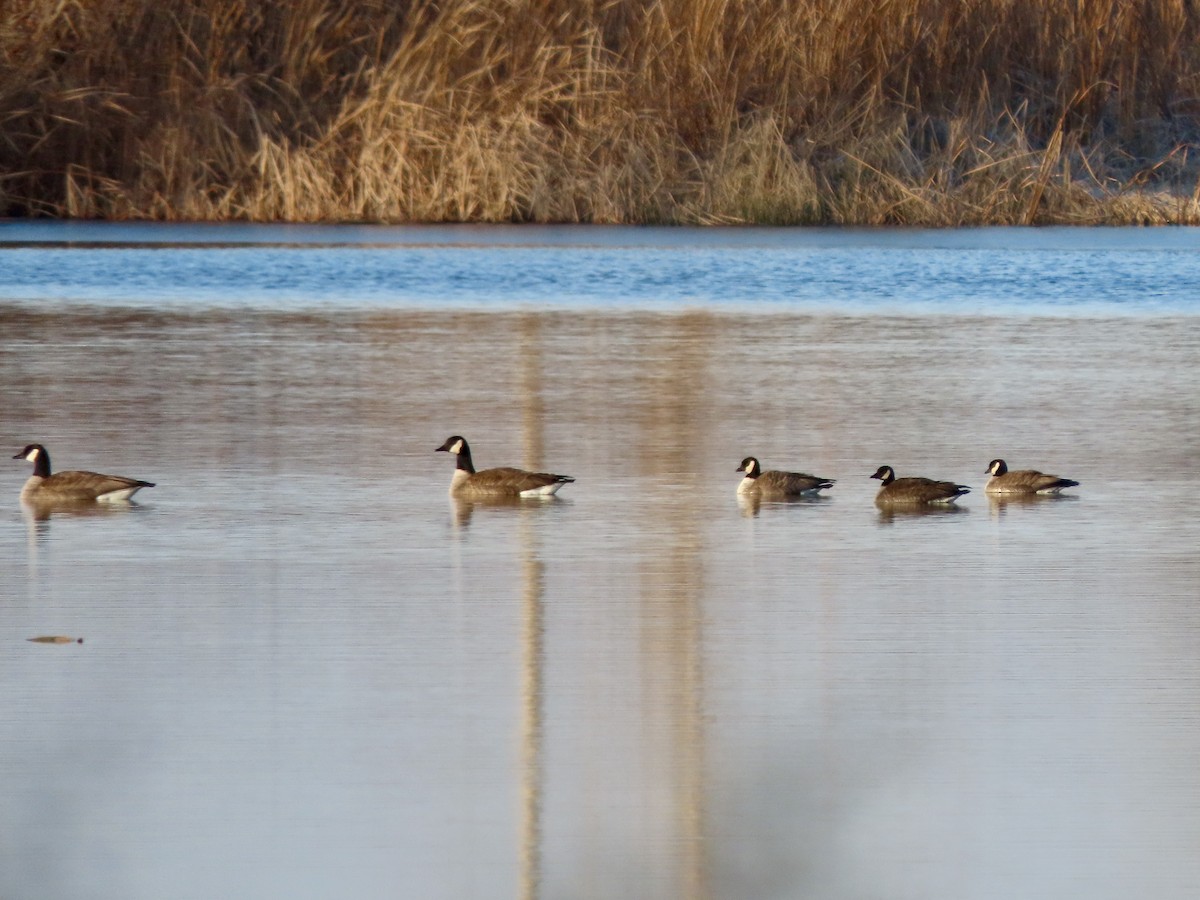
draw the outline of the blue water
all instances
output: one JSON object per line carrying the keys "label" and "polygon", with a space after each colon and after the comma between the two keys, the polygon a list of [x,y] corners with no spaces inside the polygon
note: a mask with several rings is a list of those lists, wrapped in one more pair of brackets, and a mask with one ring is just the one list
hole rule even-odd
{"label": "blue water", "polygon": [[251,226],[244,227],[11,223],[0,224],[0,263],[4,268],[4,296],[16,300],[48,300],[152,307],[397,308],[678,309],[694,307],[745,312],[833,312],[1064,315],[1133,315],[1195,312],[1200,301],[1200,229],[1051,229],[907,230],[767,229],[383,227]]}

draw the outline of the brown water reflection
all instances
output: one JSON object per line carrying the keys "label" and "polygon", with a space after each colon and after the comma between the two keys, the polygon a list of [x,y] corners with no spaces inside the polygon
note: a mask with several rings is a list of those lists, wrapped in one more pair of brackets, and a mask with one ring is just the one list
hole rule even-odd
{"label": "brown water reflection", "polygon": [[802,496],[765,500],[758,494],[738,494],[736,498],[743,514],[747,517],[755,517],[764,511],[783,510],[792,507],[800,507],[809,506],[818,507],[831,501],[831,497],[824,495]]}
{"label": "brown water reflection", "polygon": [[101,503],[80,500],[58,501],[32,501],[21,500],[19,506],[27,520],[35,522],[48,522],[52,517],[67,518],[96,518],[131,514],[140,508],[141,504],[135,502]]}
{"label": "brown water reflection", "polygon": [[[43,441],[69,467],[152,472],[159,486],[142,508],[26,518],[15,498],[28,472],[14,461],[0,531],[0,672],[8,699],[0,709],[0,896],[211,896],[1060,897],[1182,896],[1200,880],[1200,716],[1200,537],[1187,478],[1200,433],[1200,321],[573,312],[138,313],[0,306],[0,389],[9,444]],[[578,478],[552,501],[461,502],[448,499],[449,472],[430,448],[449,433],[468,434],[480,464],[552,468]],[[878,459],[973,486],[958,509],[889,516],[876,509],[870,472]],[[748,453],[839,480],[825,497],[788,503],[740,503],[730,465]],[[986,498],[979,470],[997,455],[1078,478],[1073,496],[1008,502]],[[76,653],[47,653],[27,637],[86,634]]]}
{"label": "brown water reflection", "polygon": [[955,505],[947,506],[930,506],[885,504],[881,505],[877,504],[879,523],[887,525],[893,524],[898,519],[931,517],[951,517],[964,515],[970,512],[967,508]]}
{"label": "brown water reflection", "polygon": [[1076,492],[1084,488],[1074,488],[1072,493],[1023,495],[1019,494],[989,494],[985,495],[992,511],[1001,514],[1009,507],[1018,508],[1036,508],[1046,504],[1079,502],[1081,498]]}

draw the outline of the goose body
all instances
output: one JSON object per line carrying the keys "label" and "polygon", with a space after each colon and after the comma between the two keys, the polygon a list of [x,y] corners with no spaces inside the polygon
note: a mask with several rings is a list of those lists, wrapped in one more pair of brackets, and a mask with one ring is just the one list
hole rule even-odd
{"label": "goose body", "polygon": [[881,480],[882,486],[876,497],[876,503],[880,505],[907,505],[952,504],[961,496],[969,492],[971,488],[948,481],[938,481],[921,477],[896,478],[894,471],[891,467],[886,465],[881,467],[870,477]]}
{"label": "goose body", "polygon": [[463,437],[455,435],[447,439],[437,450],[456,454],[456,467],[450,486],[450,494],[457,497],[518,497],[549,496],[554,494],[565,484],[575,482],[574,477],[549,473],[536,473],[512,467],[501,467],[476,471],[473,465],[469,446]]}
{"label": "goose body", "polygon": [[836,481],[802,473],[788,472],[773,470],[763,471],[756,457],[746,457],[735,471],[745,472],[745,476],[738,485],[737,493],[741,495],[753,494],[763,499],[782,499],[818,495],[821,490],[831,488]]}
{"label": "goose body", "polygon": [[1003,459],[993,459],[985,471],[992,476],[985,486],[986,493],[994,495],[1013,495],[1058,494],[1062,489],[1078,486],[1079,482],[1034,470],[1009,470]]}
{"label": "goose body", "polygon": [[52,473],[49,454],[41,444],[29,444],[12,458],[34,462],[34,471],[23,487],[20,496],[21,501],[29,503],[74,503],[95,502],[106,503],[127,501],[142,488],[155,486],[150,482],[124,477],[84,471],[67,471]]}

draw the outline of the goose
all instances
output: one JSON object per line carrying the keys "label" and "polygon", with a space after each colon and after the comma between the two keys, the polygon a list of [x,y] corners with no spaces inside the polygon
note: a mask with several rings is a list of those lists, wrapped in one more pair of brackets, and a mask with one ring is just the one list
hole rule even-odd
{"label": "goose", "polygon": [[1078,486],[1079,482],[1034,470],[1009,470],[1004,460],[997,458],[990,462],[986,471],[991,476],[985,487],[985,492],[989,494],[1029,495],[1036,494],[1048,495],[1055,494],[1066,488]]}
{"label": "goose", "polygon": [[52,474],[50,457],[44,446],[37,444],[29,444],[12,458],[34,462],[34,472],[22,488],[20,500],[31,503],[126,502],[139,490],[146,487],[154,487],[153,483],[124,477],[84,471],[63,471]]}
{"label": "goose", "polygon": [[745,476],[738,485],[737,490],[738,495],[754,494],[763,499],[780,499],[818,495],[821,490],[831,488],[836,481],[802,473],[778,471],[774,470],[763,471],[757,458],[750,456],[743,460],[736,471],[744,472]]}
{"label": "goose", "polygon": [[883,485],[877,494],[876,503],[881,505],[902,504],[916,505],[925,504],[952,504],[961,496],[969,492],[969,487],[946,481],[938,481],[921,477],[907,477],[897,479],[891,466],[880,467],[871,477],[880,480]]}
{"label": "goose", "polygon": [[574,477],[548,473],[535,473],[512,467],[492,468],[477,472],[473,465],[469,445],[463,436],[455,435],[448,438],[437,450],[455,454],[457,458],[456,468],[450,486],[451,495],[462,497],[516,497],[549,496],[554,494],[565,484],[575,482]]}

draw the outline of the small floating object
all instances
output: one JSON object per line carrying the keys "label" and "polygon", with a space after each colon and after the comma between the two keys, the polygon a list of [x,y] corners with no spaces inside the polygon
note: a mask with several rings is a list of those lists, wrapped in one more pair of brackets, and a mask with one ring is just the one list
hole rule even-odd
{"label": "small floating object", "polygon": [[50,636],[41,636],[29,638],[26,641],[49,644],[63,644],[74,643],[83,644],[83,638],[74,638],[69,636],[55,635]]}

